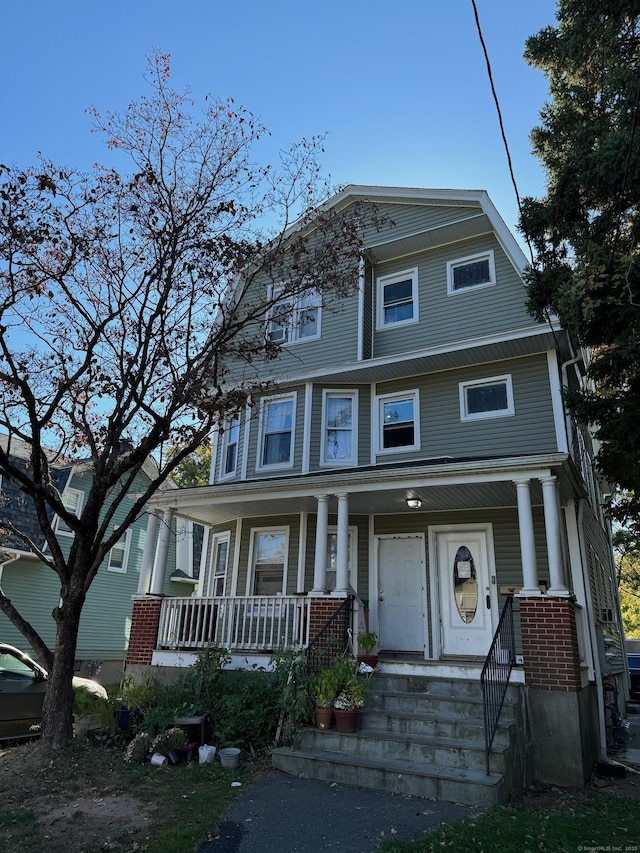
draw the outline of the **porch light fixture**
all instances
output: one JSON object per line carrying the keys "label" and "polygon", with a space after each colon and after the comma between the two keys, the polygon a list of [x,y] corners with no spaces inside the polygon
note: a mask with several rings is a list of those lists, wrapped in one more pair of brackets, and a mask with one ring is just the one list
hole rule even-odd
{"label": "porch light fixture", "polygon": [[406,500],[407,506],[411,509],[420,509],[422,505],[421,499],[413,497],[414,498],[407,498]]}

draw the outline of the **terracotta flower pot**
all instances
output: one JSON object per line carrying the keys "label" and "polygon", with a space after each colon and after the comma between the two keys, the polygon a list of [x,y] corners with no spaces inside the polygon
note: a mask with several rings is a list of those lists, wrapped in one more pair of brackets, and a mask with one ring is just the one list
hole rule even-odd
{"label": "terracotta flower pot", "polygon": [[334,714],[335,714],[336,728],[337,732],[350,733],[356,731],[358,722],[359,710],[341,710],[335,709]]}
{"label": "terracotta flower pot", "polygon": [[317,728],[321,730],[328,730],[331,728],[333,719],[334,712],[332,708],[328,708],[316,707],[315,712]]}

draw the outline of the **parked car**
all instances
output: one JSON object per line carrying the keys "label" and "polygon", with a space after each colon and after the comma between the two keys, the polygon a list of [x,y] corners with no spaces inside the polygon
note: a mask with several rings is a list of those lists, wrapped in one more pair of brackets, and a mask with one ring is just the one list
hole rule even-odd
{"label": "parked car", "polygon": [[[0,741],[4,740],[37,736],[40,732],[43,702],[46,691],[47,671],[27,654],[8,644],[0,643]],[[107,700],[107,693],[104,687],[95,681],[78,677],[73,677],[73,688],[82,688],[99,697]]]}

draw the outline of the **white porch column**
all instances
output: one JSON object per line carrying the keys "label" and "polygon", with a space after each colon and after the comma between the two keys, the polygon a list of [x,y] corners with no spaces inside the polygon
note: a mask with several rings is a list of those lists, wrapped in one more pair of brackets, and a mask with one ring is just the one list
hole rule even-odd
{"label": "white porch column", "polygon": [[338,502],[337,531],[336,576],[336,587],[332,594],[336,596],[345,597],[348,593],[349,582],[348,571],[348,550],[349,528],[348,499],[348,493],[337,494]]}
{"label": "white porch column", "polygon": [[530,483],[528,479],[515,481],[517,496],[518,515],[521,555],[523,574],[523,585],[520,591],[519,596],[541,596],[538,579],[533,519],[530,492]]}
{"label": "white porch column", "polygon": [[543,494],[546,539],[550,577],[550,587],[547,591],[547,595],[560,596],[570,596],[570,592],[566,585],[562,546],[557,478],[553,476],[541,479]]}
{"label": "white porch column", "polygon": [[328,495],[315,496],[318,502],[317,511],[317,519],[315,549],[314,578],[313,588],[310,593],[318,595],[326,593],[327,546],[328,524]]}
{"label": "white porch column", "polygon": [[163,591],[169,547],[172,530],[172,522],[174,513],[174,509],[166,509],[163,514],[156,552],[153,570],[151,586],[151,594],[156,595],[161,595]]}
{"label": "white porch column", "polygon": [[137,592],[140,596],[148,593],[152,574],[156,544],[156,537],[159,520],[159,518],[156,512],[149,512],[148,517],[144,548],[142,556],[140,574]]}

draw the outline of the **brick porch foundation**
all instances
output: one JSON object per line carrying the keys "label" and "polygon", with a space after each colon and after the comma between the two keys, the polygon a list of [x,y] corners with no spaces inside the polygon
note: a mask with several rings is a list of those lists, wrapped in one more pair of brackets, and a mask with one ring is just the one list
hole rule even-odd
{"label": "brick porch foundation", "polygon": [[125,665],[151,665],[153,653],[156,645],[160,620],[161,598],[146,596],[134,597],[133,605],[131,629],[129,642],[125,661]]}
{"label": "brick porch foundation", "polygon": [[536,690],[577,691],[581,688],[580,664],[576,623],[575,603],[570,599],[541,596],[519,599],[523,650],[526,682],[529,687]]}

